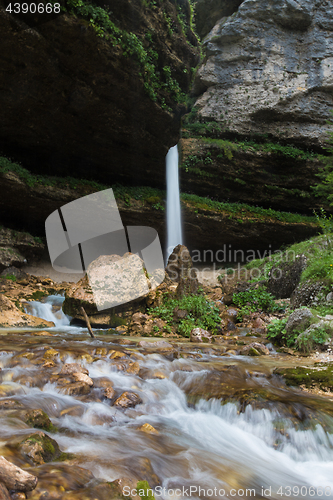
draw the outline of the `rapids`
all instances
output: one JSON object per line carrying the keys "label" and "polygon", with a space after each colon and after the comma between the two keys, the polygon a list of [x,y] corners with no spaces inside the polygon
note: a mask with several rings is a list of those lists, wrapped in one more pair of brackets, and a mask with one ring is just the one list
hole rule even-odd
{"label": "rapids", "polygon": [[[216,347],[172,341],[172,348],[164,350],[157,347],[150,349],[137,346],[138,337],[129,339],[96,331],[96,339],[85,338],[80,331],[63,326],[66,319],[60,317],[58,327],[45,332],[0,332],[0,371],[1,454],[7,457],[20,456],[14,445],[31,433],[31,428],[20,420],[17,410],[41,408],[48,414],[57,430],[49,435],[56,440],[62,451],[75,454],[75,464],[92,472],[95,477],[108,481],[125,477],[135,480],[146,479],[155,491],[155,498],[174,499],[270,498],[275,499],[333,497],[333,401],[286,387],[279,377],[272,375],[273,367],[284,361],[273,356],[258,359],[242,356],[226,356]],[[87,369],[94,383],[88,395],[70,396],[57,383],[57,375],[64,363],[77,362]],[[141,399],[141,403],[126,409],[116,407],[113,400],[103,398],[99,382],[102,378],[111,381],[117,396],[126,391],[134,391]],[[132,361],[139,363],[139,371],[134,375],[127,368]],[[142,424],[150,424],[156,430],[151,433],[142,431]],[[109,355],[115,351],[122,351],[121,363]],[[51,470],[54,465],[48,464],[33,469]],[[60,303],[61,299],[51,298],[45,305]],[[34,312],[46,309],[33,304]]]}

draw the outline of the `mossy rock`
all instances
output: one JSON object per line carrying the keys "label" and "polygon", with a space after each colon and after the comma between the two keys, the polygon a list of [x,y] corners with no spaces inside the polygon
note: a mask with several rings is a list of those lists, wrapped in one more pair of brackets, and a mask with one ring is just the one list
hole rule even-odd
{"label": "mossy rock", "polygon": [[333,389],[333,364],[321,364],[315,368],[311,367],[279,368],[275,369],[274,373],[284,377],[286,385],[291,386],[298,386],[303,385],[308,388],[316,386],[323,390]]}
{"label": "mossy rock", "polygon": [[157,205],[155,204],[162,202],[161,197],[157,196],[151,196],[146,199],[146,202],[151,205]]}
{"label": "mossy rock", "polygon": [[152,490],[149,486],[149,484],[146,480],[144,481],[139,481],[137,484],[137,492],[138,494],[142,500],[155,500],[155,498],[153,494],[152,495]]}
{"label": "mossy rock", "polygon": [[26,414],[25,423],[31,427],[36,428],[37,428],[50,432],[56,432],[56,428],[52,423],[50,419],[46,413],[41,409],[32,409],[34,410],[29,410]]}
{"label": "mossy rock", "polygon": [[39,433],[32,434],[22,441],[19,445],[19,449],[24,456],[25,456],[36,465],[40,465],[45,463],[54,461],[60,458],[62,454],[58,445],[56,441],[43,432],[40,431]]}

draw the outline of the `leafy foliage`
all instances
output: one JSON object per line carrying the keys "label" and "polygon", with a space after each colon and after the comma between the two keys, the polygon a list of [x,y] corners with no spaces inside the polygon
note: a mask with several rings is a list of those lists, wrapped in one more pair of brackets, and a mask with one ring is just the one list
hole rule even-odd
{"label": "leafy foliage", "polygon": [[[198,327],[208,330],[214,334],[221,321],[219,314],[219,309],[215,306],[213,302],[209,300],[202,295],[188,295],[179,299],[167,297],[161,306],[153,308],[148,310],[149,313],[164,320],[171,327],[176,327],[178,333],[185,337],[189,337],[192,329]],[[175,308],[187,311],[187,316],[178,323],[174,319],[174,312]]]}
{"label": "leafy foliage", "polygon": [[[333,119],[327,121],[329,126],[330,126],[330,130],[328,132],[330,146],[326,148],[326,149],[329,154],[329,156],[321,158],[324,164],[324,165],[316,175],[321,180],[317,185],[313,186],[314,193],[318,196],[324,196],[329,202],[330,206],[333,206],[333,133],[332,129],[333,125]],[[333,115],[333,110],[331,112]]]}
{"label": "leafy foliage", "polygon": [[[165,102],[164,98],[160,96],[158,91],[165,90],[171,99],[176,103],[185,102],[185,95],[181,90],[179,83],[172,75],[172,71],[170,67],[166,65],[161,72],[158,63],[159,56],[155,49],[153,33],[148,31],[145,35],[141,37],[132,32],[127,31],[118,27],[112,20],[112,15],[107,6],[103,8],[96,5],[88,0],[66,0],[66,7],[62,8],[71,14],[84,19],[95,31],[97,36],[106,39],[112,46],[118,46],[122,49],[124,57],[131,57],[140,67],[140,75],[143,80],[145,90],[149,96],[154,101],[159,101],[162,108],[167,109],[171,111]],[[173,34],[173,20],[165,12],[161,10],[170,38]],[[143,0],[143,6],[155,10],[159,7],[157,0]],[[184,16],[180,17],[181,8],[179,5],[178,21],[183,29],[184,27]],[[144,39],[149,42],[149,47],[145,49]]]}
{"label": "leafy foliage", "polygon": [[324,344],[327,340],[329,335],[325,329],[321,327],[316,328],[311,328],[306,336],[304,335],[298,338],[297,343],[297,348],[301,351],[305,353],[309,353],[314,349],[316,345],[320,345]]}
{"label": "leafy foliage", "polygon": [[258,287],[250,290],[233,294],[233,302],[236,306],[240,308],[238,316],[239,319],[242,319],[244,315],[247,315],[253,312],[260,310],[268,312],[272,312],[284,310],[284,307],[276,304],[273,295],[268,292],[262,287]]}

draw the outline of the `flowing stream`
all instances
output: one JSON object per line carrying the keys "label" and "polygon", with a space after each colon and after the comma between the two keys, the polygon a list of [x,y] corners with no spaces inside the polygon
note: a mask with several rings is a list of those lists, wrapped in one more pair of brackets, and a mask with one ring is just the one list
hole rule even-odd
{"label": "flowing stream", "polygon": [[176,246],[183,243],[182,236],[181,210],[180,203],[179,179],[178,156],[178,148],[177,145],[170,149],[166,157],[166,168],[167,190],[167,259]]}
{"label": "flowing stream", "polygon": [[[62,450],[75,455],[75,463],[93,473],[96,477],[109,481],[119,478],[146,479],[155,491],[155,499],[173,500],[178,499],[271,498],[276,499],[333,497],[333,402],[326,398],[312,395],[286,387],[281,379],[272,374],[273,368],[284,360],[278,357],[269,356],[257,358],[223,355],[216,346],[202,346],[185,342],[173,342],[170,349],[138,347],[136,339],[112,335],[97,335],[96,339],[83,338],[81,333],[64,326],[63,317],[55,328],[49,330],[49,336],[38,336],[39,332],[1,333],[0,338],[1,349],[0,362],[1,454],[11,459],[14,444],[33,431],[20,421],[17,412],[3,408],[10,401],[21,408],[44,409],[58,430],[48,434],[56,440]],[[56,381],[62,365],[75,361],[87,369],[95,385],[84,395],[68,395]],[[142,399],[135,407],[119,408],[113,400],[104,398],[102,381],[112,383],[117,398],[125,391],[134,392]],[[34,304],[34,311],[45,311],[46,305],[61,301],[55,296],[43,305]],[[151,424],[153,432],[141,431],[142,424]],[[51,471],[54,465],[45,464],[43,471]],[[138,365],[137,371],[130,370],[134,362]]]}

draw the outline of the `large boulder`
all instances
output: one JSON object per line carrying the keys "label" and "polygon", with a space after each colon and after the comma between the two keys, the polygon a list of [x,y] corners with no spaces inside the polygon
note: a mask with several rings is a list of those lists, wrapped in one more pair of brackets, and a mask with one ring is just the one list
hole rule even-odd
{"label": "large boulder", "polygon": [[282,262],[282,263],[272,267],[270,271],[269,279],[266,287],[267,291],[273,295],[277,299],[284,299],[290,297],[299,284],[302,272],[306,266],[306,259],[304,255],[296,257],[292,262]]}
{"label": "large boulder", "polygon": [[172,281],[178,284],[176,291],[176,295],[179,297],[190,294],[196,294],[198,291],[198,282],[196,269],[193,266],[190,254],[186,246],[179,244],[174,249],[169,257],[166,269],[166,276]]}
{"label": "large boulder", "polygon": [[314,306],[326,301],[327,296],[329,297],[327,284],[322,281],[314,281],[308,280],[298,286],[294,291],[291,296],[291,306],[295,309],[304,306]]}
{"label": "large boulder", "polygon": [[288,335],[292,334],[294,331],[299,332],[306,329],[309,325],[313,315],[309,309],[305,308],[303,309],[298,309],[291,313],[286,324],[285,328]]}
{"label": "large boulder", "polygon": [[[132,277],[132,261],[128,262],[125,258],[115,255],[109,256],[101,256],[88,266],[87,274],[77,283],[69,287],[66,291],[63,306],[64,313],[72,317],[76,320],[84,321],[84,317],[81,309],[83,307],[87,314],[92,326],[107,326],[113,328],[127,324],[127,319],[135,312],[145,310],[146,304],[146,300],[149,294],[149,289],[147,285],[147,281],[141,264],[141,269],[142,273],[135,282],[135,286],[133,286]],[[98,308],[98,304],[105,304],[111,306],[100,309]],[[120,302],[120,305],[112,306],[113,299]],[[133,256],[129,252],[122,257]],[[143,262],[137,256],[137,261]],[[133,290],[136,293],[133,299]]]}
{"label": "large boulder", "polygon": [[300,2],[285,0],[244,0],[232,16],[220,19],[204,40],[206,56],[197,73],[195,84],[195,92],[200,95],[195,105],[200,119],[204,121],[215,120],[229,133],[245,135],[262,134],[270,135],[277,141],[288,140],[306,147],[323,146],[327,141],[327,124],[333,104],[332,85],[333,81],[332,70],[333,48],[331,42],[333,27],[332,17],[333,7],[331,2],[320,0],[304,0]]}

